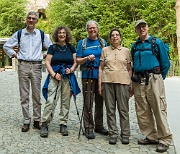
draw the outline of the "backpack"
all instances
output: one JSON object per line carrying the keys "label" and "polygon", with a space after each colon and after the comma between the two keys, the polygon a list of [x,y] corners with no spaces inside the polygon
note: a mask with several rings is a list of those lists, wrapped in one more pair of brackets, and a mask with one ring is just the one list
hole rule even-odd
{"label": "backpack", "polygon": [[[44,40],[44,31],[40,30],[39,30],[41,34],[42,48],[43,52],[44,51],[47,49],[43,46]],[[20,31],[19,29],[17,33],[18,41],[18,49],[20,46],[20,40],[22,32],[22,28]]]}
{"label": "backpack", "polygon": [[[82,58],[84,54],[84,50],[86,49],[87,38],[86,38],[82,40]],[[104,40],[101,38],[99,39],[101,39],[100,43],[102,49],[105,45]],[[83,63],[81,66],[80,64],[80,70],[83,71],[87,68],[86,67]],[[102,41],[103,43],[102,45],[101,43]],[[93,47],[93,46],[92,45],[92,47]],[[90,48],[90,47],[89,46],[89,48]]]}
{"label": "backpack", "polygon": [[[156,37],[153,37],[151,41],[151,49],[153,54],[155,55],[159,62],[160,64],[160,56],[157,52],[155,48],[156,44],[155,45]],[[170,54],[169,56],[170,50],[170,48],[168,44],[164,44],[165,46],[165,50],[167,53],[170,61]],[[135,41],[133,49],[132,52],[133,50],[132,57],[133,62],[134,60],[134,53],[136,52],[136,48],[138,43],[136,42]]]}

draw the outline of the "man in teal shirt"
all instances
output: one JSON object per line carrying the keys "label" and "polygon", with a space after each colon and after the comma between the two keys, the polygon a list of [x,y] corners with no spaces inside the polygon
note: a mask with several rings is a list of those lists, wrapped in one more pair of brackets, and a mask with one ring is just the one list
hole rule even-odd
{"label": "man in teal shirt", "polygon": [[153,37],[148,34],[148,26],[145,20],[141,19],[136,21],[135,26],[135,31],[139,37],[136,42],[132,46],[131,51],[133,63],[133,68],[134,70],[132,78],[133,84],[134,94],[136,105],[136,111],[139,127],[143,135],[147,137],[144,139],[139,139],[137,143],[142,145],[153,144],[158,144],[156,151],[159,152],[166,152],[172,140],[172,135],[168,127],[167,118],[167,111],[166,107],[167,107],[165,96],[165,89],[163,80],[167,75],[170,64],[167,51],[166,53],[166,48],[163,42],[158,38],[155,39],[155,48],[154,48],[156,52],[153,51],[152,43]]}

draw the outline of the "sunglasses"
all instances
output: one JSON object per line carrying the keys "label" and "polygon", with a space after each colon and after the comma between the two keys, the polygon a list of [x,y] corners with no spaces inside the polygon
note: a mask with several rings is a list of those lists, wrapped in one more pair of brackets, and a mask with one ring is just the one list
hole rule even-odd
{"label": "sunglasses", "polygon": [[28,20],[36,20],[36,18],[31,17],[27,17]]}

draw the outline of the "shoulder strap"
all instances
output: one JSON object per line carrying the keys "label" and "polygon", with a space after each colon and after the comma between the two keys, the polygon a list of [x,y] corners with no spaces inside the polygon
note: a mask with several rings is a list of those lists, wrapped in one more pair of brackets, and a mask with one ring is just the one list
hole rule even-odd
{"label": "shoulder strap", "polygon": [[[20,47],[20,40],[22,32],[22,29],[20,29],[20,31],[19,29],[17,33],[18,43],[18,47]],[[44,31],[40,30],[41,36],[42,46],[43,48],[44,38]]]}
{"label": "shoulder strap", "polygon": [[20,41],[22,30],[23,29],[19,30],[18,30],[17,34],[18,42],[18,47],[20,47]]}
{"label": "shoulder strap", "polygon": [[85,39],[87,38],[83,39],[82,44],[82,49],[85,50],[86,48],[86,43],[87,39]]}
{"label": "shoulder strap", "polygon": [[41,35],[42,47],[43,49],[44,39],[44,31],[40,30]]}
{"label": "shoulder strap", "polygon": [[155,44],[156,38],[154,36],[151,41],[151,46],[153,54],[157,56],[157,53],[155,49]]}
{"label": "shoulder strap", "polygon": [[82,58],[84,54],[84,50],[86,49],[87,38],[86,38],[82,40]]}

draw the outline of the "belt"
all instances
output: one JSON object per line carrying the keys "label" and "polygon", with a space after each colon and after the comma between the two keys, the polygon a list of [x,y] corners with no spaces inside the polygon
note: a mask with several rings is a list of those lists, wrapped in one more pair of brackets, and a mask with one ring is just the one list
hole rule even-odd
{"label": "belt", "polygon": [[31,61],[23,60],[19,59],[18,61],[21,63],[22,62],[34,64],[42,64],[42,61]]}

